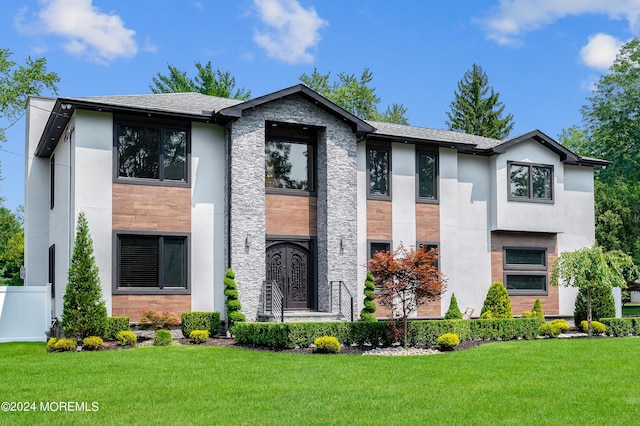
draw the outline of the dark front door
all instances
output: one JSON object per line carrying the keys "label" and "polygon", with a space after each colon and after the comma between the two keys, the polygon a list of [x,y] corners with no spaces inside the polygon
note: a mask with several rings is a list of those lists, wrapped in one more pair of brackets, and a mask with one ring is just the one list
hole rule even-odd
{"label": "dark front door", "polygon": [[278,285],[281,290],[284,297],[284,307],[287,309],[306,309],[312,307],[312,288],[311,261],[310,250],[302,245],[292,242],[282,242],[268,246],[266,256],[266,277],[267,283]]}

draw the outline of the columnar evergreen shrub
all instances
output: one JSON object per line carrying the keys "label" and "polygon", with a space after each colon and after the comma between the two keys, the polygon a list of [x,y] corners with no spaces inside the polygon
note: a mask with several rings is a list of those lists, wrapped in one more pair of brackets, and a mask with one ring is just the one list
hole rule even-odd
{"label": "columnar evergreen shrub", "polygon": [[235,281],[235,275],[232,269],[230,267],[226,272],[224,280],[225,289],[224,292],[226,298],[225,305],[227,309],[228,329],[231,330],[236,322],[237,323],[246,321],[246,316],[241,312],[241,305],[237,288]]}
{"label": "columnar evergreen shrub", "polygon": [[317,338],[314,340],[315,352],[317,353],[336,354],[341,351],[341,346],[337,338],[332,336],[323,336]]}
{"label": "columnar evergreen shrub", "polygon": [[105,303],[102,299],[102,291],[99,278],[99,271],[93,253],[93,244],[89,232],[88,223],[84,214],[80,212],[78,219],[76,237],[68,275],[68,282],[64,297],[62,320],[62,328],[66,337],[74,337],[77,341],[89,336],[104,336],[107,324],[107,314]]}
{"label": "columnar evergreen shrub", "polygon": [[117,334],[121,331],[130,331],[130,316],[115,316],[113,317],[107,317],[107,325],[105,333],[103,337],[106,339],[115,339]]}
{"label": "columnar evergreen shrub", "polygon": [[360,313],[360,320],[370,322],[378,320],[374,314],[377,308],[375,301],[375,289],[374,278],[373,274],[368,272],[364,284],[364,306]]}
{"label": "columnar evergreen shrub", "polygon": [[463,317],[458,305],[457,300],[454,293],[452,295],[449,307],[444,317],[445,320],[448,320],[463,319]]}
{"label": "columnar evergreen shrub", "polygon": [[440,351],[450,351],[460,344],[460,339],[458,335],[454,333],[446,333],[436,338],[436,344]]}
{"label": "columnar evergreen shrub", "polygon": [[[592,319],[598,320],[602,318],[608,318],[615,317],[615,303],[611,289],[605,288],[591,288]],[[582,321],[587,320],[587,302],[586,297],[587,289],[583,289],[581,288],[576,298],[574,314],[574,320],[575,324],[580,324]]]}
{"label": "columnar evergreen shrub", "polygon": [[96,351],[102,349],[103,343],[103,339],[98,336],[90,336],[85,338],[84,338],[82,342],[82,346],[83,350],[94,351]]}
{"label": "columnar evergreen shrub", "polygon": [[490,286],[481,311],[481,318],[495,319],[504,318],[513,318],[511,303],[506,289],[503,283],[496,281]]}
{"label": "columnar evergreen shrub", "polygon": [[190,333],[194,330],[208,330],[210,336],[217,336],[220,332],[220,312],[186,312],[181,315],[181,330],[184,337],[189,338]]}
{"label": "columnar evergreen shrub", "polygon": [[154,346],[168,346],[170,345],[172,341],[172,337],[171,333],[167,330],[157,330],[154,335],[153,342],[154,342]]}
{"label": "columnar evergreen shrub", "polygon": [[124,346],[136,346],[137,342],[137,338],[135,334],[131,331],[127,330],[122,330],[124,331],[119,331],[116,336],[116,340],[117,340],[119,345]]}

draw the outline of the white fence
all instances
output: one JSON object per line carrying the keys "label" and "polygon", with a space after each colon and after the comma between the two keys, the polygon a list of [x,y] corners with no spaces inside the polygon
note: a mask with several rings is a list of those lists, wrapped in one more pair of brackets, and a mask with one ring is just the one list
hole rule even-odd
{"label": "white fence", "polygon": [[45,333],[49,330],[51,317],[51,304],[50,285],[43,286],[28,286],[22,287],[0,286],[0,342],[29,341],[46,341]]}

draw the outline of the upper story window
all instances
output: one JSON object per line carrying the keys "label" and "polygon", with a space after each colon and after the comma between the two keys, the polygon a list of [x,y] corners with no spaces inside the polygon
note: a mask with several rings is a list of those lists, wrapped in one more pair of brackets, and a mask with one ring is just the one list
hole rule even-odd
{"label": "upper story window", "polygon": [[168,127],[157,125],[143,125],[118,123],[116,127],[117,173],[117,178],[127,178],[144,179],[167,182],[187,182],[188,178],[187,156],[189,148],[189,131],[184,128]]}
{"label": "upper story window", "polygon": [[315,192],[316,146],[316,128],[310,130],[308,126],[292,127],[278,123],[267,123],[267,137],[265,143],[265,188],[270,191],[279,192]]}
{"label": "upper story window", "polygon": [[427,202],[433,202],[437,201],[437,187],[438,165],[438,156],[436,152],[424,151],[417,151],[416,153],[417,197],[418,201]]}
{"label": "upper story window", "polygon": [[508,162],[509,176],[508,182],[509,188],[509,200],[520,201],[553,202],[553,166],[547,165],[524,163]]}
{"label": "upper story window", "polygon": [[367,148],[367,168],[368,192],[369,198],[390,199],[391,197],[390,179],[391,173],[391,151],[389,146],[379,145],[369,145]]}

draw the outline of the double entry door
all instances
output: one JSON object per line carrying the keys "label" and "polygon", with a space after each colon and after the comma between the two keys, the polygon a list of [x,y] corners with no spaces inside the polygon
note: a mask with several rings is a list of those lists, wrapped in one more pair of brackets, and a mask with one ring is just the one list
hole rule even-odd
{"label": "double entry door", "polygon": [[284,298],[284,309],[313,309],[314,295],[313,265],[310,242],[306,241],[295,242],[291,241],[277,241],[275,242],[267,242],[266,255],[266,280],[269,286],[277,285],[280,289]]}

